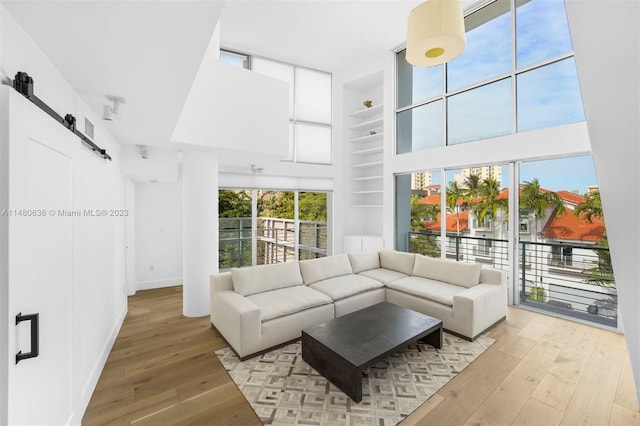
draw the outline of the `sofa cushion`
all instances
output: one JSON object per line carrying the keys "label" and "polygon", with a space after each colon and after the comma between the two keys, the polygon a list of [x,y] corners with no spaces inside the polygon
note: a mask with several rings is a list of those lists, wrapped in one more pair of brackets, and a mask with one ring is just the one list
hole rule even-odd
{"label": "sofa cushion", "polygon": [[363,271],[374,269],[378,269],[380,266],[379,259],[379,255],[377,251],[370,252],[365,252],[349,253],[348,255],[351,266],[354,273],[359,273]]}
{"label": "sofa cushion", "polygon": [[335,301],[372,290],[384,287],[382,283],[376,280],[360,275],[352,274],[320,281],[310,285],[311,288],[325,294]]}
{"label": "sofa cushion", "polygon": [[303,284],[302,276],[297,262],[286,262],[284,263],[272,264],[246,268],[232,268],[231,271],[233,282],[234,291],[244,296],[248,296],[254,294]]}
{"label": "sofa cushion", "polygon": [[365,276],[372,278],[386,285],[387,284],[394,281],[408,276],[409,275],[397,271],[381,268],[363,271],[358,274]]}
{"label": "sofa cushion", "polygon": [[444,282],[466,287],[472,287],[478,284],[482,265],[478,263],[469,263],[438,259],[420,255],[416,255],[415,264],[412,275]]}
{"label": "sofa cushion", "polygon": [[335,277],[351,274],[353,273],[347,254],[339,254],[337,255],[314,259],[301,261],[299,263],[300,270],[304,283],[308,285],[319,281]]}
{"label": "sofa cushion", "polygon": [[293,286],[255,294],[248,296],[247,299],[257,305],[260,309],[262,322],[298,312],[319,306],[332,303],[331,298],[321,293],[306,286]]}
{"label": "sofa cushion", "polygon": [[387,287],[391,289],[437,302],[444,305],[453,307],[453,297],[458,294],[468,289],[460,286],[419,277],[407,277],[388,284]]}
{"label": "sofa cushion", "polygon": [[383,249],[379,252],[380,262],[380,267],[383,268],[401,272],[407,275],[411,275],[414,269],[415,255],[414,253],[409,253]]}

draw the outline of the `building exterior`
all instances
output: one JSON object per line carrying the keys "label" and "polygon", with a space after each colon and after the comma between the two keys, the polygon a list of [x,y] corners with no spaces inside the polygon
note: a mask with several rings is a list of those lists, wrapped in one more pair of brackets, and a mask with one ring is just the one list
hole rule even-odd
{"label": "building exterior", "polygon": [[491,165],[487,166],[474,167],[462,169],[459,173],[454,176],[453,180],[460,186],[464,185],[465,181],[472,175],[477,175],[481,181],[487,178],[494,178],[498,183],[502,181],[502,165]]}
{"label": "building exterior", "polygon": [[428,187],[432,185],[432,177],[431,172],[420,172],[412,174],[411,187],[412,190],[427,190]]}

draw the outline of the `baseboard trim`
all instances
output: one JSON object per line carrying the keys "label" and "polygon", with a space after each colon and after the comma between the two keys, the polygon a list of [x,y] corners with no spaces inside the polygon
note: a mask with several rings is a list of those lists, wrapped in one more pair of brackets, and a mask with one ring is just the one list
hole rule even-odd
{"label": "baseboard trim", "polygon": [[71,417],[69,424],[81,424],[84,415],[108,358],[127,314],[128,308],[127,300],[125,299],[124,304],[124,308],[117,318],[108,338],[103,346],[100,357],[92,371],[82,390],[78,408],[78,412],[79,418]]}
{"label": "baseboard trim", "polygon": [[142,290],[146,290],[160,288],[171,287],[175,286],[182,285],[183,277],[174,277],[176,278],[171,278],[159,280],[137,282],[135,287],[135,291]]}

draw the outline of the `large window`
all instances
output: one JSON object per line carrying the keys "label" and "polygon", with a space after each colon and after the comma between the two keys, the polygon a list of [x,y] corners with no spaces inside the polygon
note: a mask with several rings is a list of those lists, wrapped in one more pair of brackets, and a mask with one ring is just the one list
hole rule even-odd
{"label": "large window", "polygon": [[219,189],[219,267],[221,271],[237,267],[286,262],[294,260],[315,258],[327,256],[329,250],[328,215],[329,194],[325,192],[295,191]]}
{"label": "large window", "polygon": [[[497,164],[460,169],[434,170],[396,176],[397,210],[397,249],[435,257],[442,257],[463,262],[475,262],[506,271],[509,275],[515,304],[617,328],[617,294],[597,180],[591,155],[512,163],[519,176],[515,192],[510,185],[509,166]],[[509,240],[514,241],[515,255],[510,259]],[[509,205],[517,207],[514,215],[509,214]],[[515,230],[510,227],[510,220],[516,220]],[[439,185],[443,176],[447,184]]]}
{"label": "large window", "polygon": [[[507,165],[497,164],[460,169],[432,170],[396,176],[397,210],[398,221],[397,236],[398,249],[435,257],[441,257],[443,253],[447,258],[459,261],[478,262],[506,269],[508,265],[508,253],[506,240],[508,232],[508,188],[509,174]],[[444,176],[446,185],[439,184]],[[446,241],[446,245],[442,248],[442,241]],[[444,232],[446,239],[441,238]]]}
{"label": "large window", "polygon": [[[583,121],[584,114],[566,14],[563,0],[499,0],[465,17],[467,47],[461,55],[445,65],[428,68],[413,67],[406,62],[404,49],[397,53],[397,93],[396,102],[397,124],[397,141],[396,152],[399,154],[478,140],[541,128]],[[515,33],[511,26],[515,21]]]}
{"label": "large window", "polygon": [[297,66],[254,56],[252,60],[252,69],[257,72],[283,81],[289,85],[290,152],[288,160],[303,163],[330,164],[332,160],[331,137],[332,110],[331,106],[332,100],[331,90],[332,80],[330,73]]}
{"label": "large window", "polygon": [[488,80],[510,73],[511,69],[511,23],[508,0],[500,0],[470,15],[465,18],[466,36],[467,44],[463,53],[447,64],[446,69],[447,92],[452,92],[469,87]]}
{"label": "large window", "polygon": [[524,227],[529,232],[520,234],[518,248],[518,274],[519,304],[547,310],[613,327],[617,327],[617,295],[599,191],[592,156],[573,157],[523,162],[520,168],[519,214],[521,231]]}
{"label": "large window", "polygon": [[[585,148],[573,151],[568,145],[551,158],[541,150],[510,152],[496,152],[496,156],[511,159],[507,164],[491,164],[460,168],[463,162],[474,163],[476,157],[462,152],[460,147],[442,149],[427,160],[431,167],[436,164],[438,169],[396,175],[396,249],[467,262],[478,262],[508,272],[509,299],[514,304],[615,328],[617,324],[617,296],[598,186],[591,156],[584,156]],[[548,128],[585,120],[574,54],[563,0],[497,0],[465,18],[468,45],[463,54],[445,65],[431,68],[416,68],[406,63],[404,51],[397,52],[396,130],[398,154],[443,147],[545,128],[544,134],[556,143],[575,142]],[[485,143],[468,146],[471,154],[481,147],[487,159],[501,144]],[[536,132],[524,137],[504,139],[535,143]]]}
{"label": "large window", "polygon": [[295,214],[295,193],[291,191],[268,191],[258,190],[257,197],[257,264],[283,263],[295,259],[295,243],[296,237]]}
{"label": "large window", "polygon": [[451,96],[448,101],[448,116],[447,127],[449,145],[504,135],[512,133],[512,95],[510,78],[499,81]]}
{"label": "large window", "polygon": [[253,231],[252,226],[252,190],[226,190],[220,189],[218,199],[219,223],[219,270],[226,270],[232,267],[251,266],[252,264]]}
{"label": "large window", "polygon": [[565,10],[564,1],[556,0],[516,0],[516,43],[517,47],[516,56],[517,68],[521,69],[568,53],[572,51],[571,39]]}
{"label": "large window", "polygon": [[584,112],[577,77],[575,58],[571,57],[554,63],[522,73],[517,76],[518,89],[517,114],[518,131],[519,132],[584,120]]}
{"label": "large window", "polygon": [[442,125],[443,115],[443,105],[442,100],[437,100],[430,103],[422,105],[418,107],[400,112],[397,116],[397,134],[398,138],[397,153],[402,153],[416,151],[441,146],[444,133],[444,129]]}

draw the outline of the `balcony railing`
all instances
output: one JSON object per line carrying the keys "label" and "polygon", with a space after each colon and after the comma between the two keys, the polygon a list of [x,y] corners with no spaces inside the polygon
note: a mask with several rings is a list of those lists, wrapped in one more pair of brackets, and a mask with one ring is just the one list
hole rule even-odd
{"label": "balcony railing", "polygon": [[[617,327],[617,295],[614,278],[610,266],[609,249],[605,248],[576,244],[559,244],[520,241],[518,249],[520,304],[613,327]],[[449,259],[466,262],[479,262],[498,269],[509,270],[507,240],[449,234],[446,237],[446,254]],[[427,232],[409,232],[410,251],[439,258],[442,239],[439,233]]]}
{"label": "balcony railing", "polygon": [[[256,240],[257,246],[257,264],[280,263],[295,259],[295,221],[291,219],[260,217],[257,220]],[[251,218],[219,218],[219,269],[224,270],[234,267],[251,266],[252,238]],[[327,222],[321,222],[300,220],[299,224],[298,237],[298,259],[307,259],[327,256]]]}

